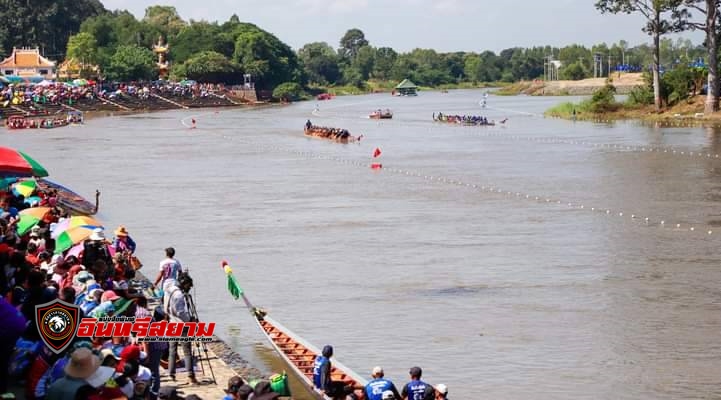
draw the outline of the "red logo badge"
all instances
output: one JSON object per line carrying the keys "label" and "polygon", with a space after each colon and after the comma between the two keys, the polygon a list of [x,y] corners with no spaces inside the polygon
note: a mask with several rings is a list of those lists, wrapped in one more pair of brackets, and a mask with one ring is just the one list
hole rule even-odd
{"label": "red logo badge", "polygon": [[79,319],[80,311],[79,306],[56,299],[50,302],[35,306],[36,318],[36,322],[40,336],[46,345],[54,352],[58,354],[67,348],[75,337],[79,324]]}

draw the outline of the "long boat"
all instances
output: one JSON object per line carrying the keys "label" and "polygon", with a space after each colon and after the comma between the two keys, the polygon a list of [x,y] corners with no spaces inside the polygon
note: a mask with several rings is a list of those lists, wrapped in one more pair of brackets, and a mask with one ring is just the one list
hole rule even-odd
{"label": "long boat", "polygon": [[[322,353],[319,349],[276,321],[263,313],[254,312],[256,322],[271,345],[290,367],[305,387],[316,399],[323,400],[333,400],[313,386],[313,368],[316,357]],[[331,366],[331,381],[343,381],[347,386],[359,387],[367,385],[367,380],[363,378],[352,370],[333,358]]]}
{"label": "long boat", "polygon": [[393,117],[393,113],[389,110],[382,111],[378,110],[377,110],[369,114],[369,118],[374,119],[392,119]]}
{"label": "long boat", "polygon": [[[254,306],[241,289],[239,294],[246,306],[251,312],[258,326],[270,344],[291,369],[308,391],[315,399],[322,400],[334,400],[314,387],[313,380],[313,371],[315,360],[322,351],[267,315],[266,311]],[[343,381],[346,386],[359,387],[365,387],[368,381],[332,357],[331,366],[331,381]],[[228,265],[224,260],[221,265],[225,269]]]}
{"label": "long boat", "polygon": [[304,134],[307,136],[330,140],[342,143],[346,143],[360,141],[363,135],[358,136],[354,136],[344,129],[312,126],[304,128]]}
{"label": "long boat", "polygon": [[57,183],[56,183],[43,178],[36,180],[38,188],[45,190],[57,190],[57,201],[59,205],[67,210],[72,214],[79,215],[93,215],[97,213],[99,206],[99,200],[100,192],[96,190],[95,199],[95,204],[93,204],[80,195],[69,189]]}

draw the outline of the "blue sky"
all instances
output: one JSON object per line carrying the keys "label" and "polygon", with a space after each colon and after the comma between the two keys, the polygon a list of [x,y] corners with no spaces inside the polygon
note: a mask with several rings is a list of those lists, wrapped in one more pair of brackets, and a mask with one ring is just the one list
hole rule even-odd
{"label": "blue sky", "polygon": [[[101,0],[108,9],[127,9],[140,18],[149,4],[174,5],[184,20],[226,21],[234,12],[243,21],[254,23],[277,36],[296,49],[309,42],[326,41],[335,47],[346,30],[353,27],[361,29],[374,47],[388,46],[400,51],[408,51],[418,47],[435,49],[439,51],[496,51],[513,46],[528,47],[547,44],[559,46],[575,43],[587,45],[603,42],[613,43],[625,38],[631,45],[650,43],[650,38],[641,31],[643,19],[637,14],[601,15],[594,7],[595,0],[504,0],[500,1],[478,0],[202,0],[168,0],[161,2],[134,0]],[[682,35],[700,44],[703,36],[697,32]]]}

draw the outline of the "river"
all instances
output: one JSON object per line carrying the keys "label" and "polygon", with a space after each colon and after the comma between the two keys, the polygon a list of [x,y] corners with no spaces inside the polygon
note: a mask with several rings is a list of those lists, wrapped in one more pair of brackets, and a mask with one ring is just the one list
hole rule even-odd
{"label": "river", "polygon": [[[50,130],[0,133],[4,145],[21,149],[40,161],[56,180],[91,198],[96,188],[102,190],[100,215],[109,232],[122,223],[139,244],[138,254],[148,275],[154,274],[166,246],[175,246],[178,258],[194,275],[199,316],[218,323],[217,333],[260,369],[282,369],[242,304],[229,296],[220,262],[227,259],[250,300],[268,310],[273,317],[318,347],[332,343],[337,359],[366,377],[379,364],[399,388],[407,381],[410,366],[422,366],[427,382],[448,384],[452,399],[704,399],[721,397],[721,272],[718,249],[721,242],[721,132],[702,128],[662,128],[629,122],[607,124],[544,119],[539,115],[551,105],[569,98],[489,97],[486,110],[480,107],[481,91],[461,91],[423,92],[416,98],[394,98],[387,94],[347,97],[254,109],[191,110],[91,119],[83,126]],[[344,145],[303,137],[302,127],[308,117],[317,125],[343,127],[365,137],[360,143]],[[492,127],[463,127],[432,123],[432,112],[483,114],[496,121],[509,117],[508,123]],[[393,120],[369,121],[366,114],[377,108],[392,108]],[[374,148],[381,149],[382,171],[368,169]],[[197,120],[197,129],[189,129],[191,116]]]}

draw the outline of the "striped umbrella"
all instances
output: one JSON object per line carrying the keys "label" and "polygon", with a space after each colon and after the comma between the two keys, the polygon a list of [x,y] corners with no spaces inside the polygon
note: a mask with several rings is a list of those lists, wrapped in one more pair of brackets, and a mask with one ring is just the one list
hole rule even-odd
{"label": "striped umbrella", "polygon": [[51,237],[56,238],[63,232],[75,227],[82,226],[90,226],[94,228],[99,227],[104,228],[101,222],[94,218],[89,216],[72,216],[64,219],[55,224],[51,232]]}
{"label": "striped umbrella", "polygon": [[20,219],[17,225],[17,233],[21,236],[28,232],[32,227],[36,225],[42,220],[46,213],[52,209],[49,207],[32,207],[20,211],[19,213]]}
{"label": "striped umbrella", "polygon": [[89,237],[92,234],[95,227],[91,226],[78,226],[69,229],[59,234],[55,240],[55,254],[59,254],[66,250],[83,241]]}
{"label": "striped umbrella", "polygon": [[0,147],[0,176],[8,177],[33,176],[43,177],[48,176],[48,172],[42,165],[26,154],[20,151],[6,147]]}

